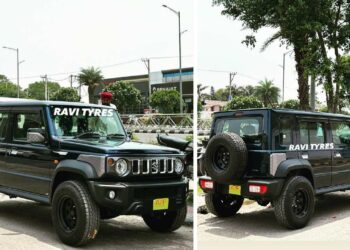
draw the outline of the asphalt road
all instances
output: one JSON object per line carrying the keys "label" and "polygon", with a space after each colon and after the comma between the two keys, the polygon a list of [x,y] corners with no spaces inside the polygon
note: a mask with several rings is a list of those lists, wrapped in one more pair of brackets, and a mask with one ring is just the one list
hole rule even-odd
{"label": "asphalt road", "polygon": [[[9,199],[7,196],[0,194],[0,249],[73,249],[61,243],[56,234],[52,225],[51,218],[51,207],[34,202],[21,199]],[[181,249],[193,249],[192,225],[183,226],[175,232],[170,234],[161,234],[151,231],[144,223],[141,217],[134,216],[121,216],[111,220],[101,221],[100,230],[95,241],[83,248],[90,249]]]}
{"label": "asphalt road", "polygon": [[[242,207],[236,216],[229,218],[221,219],[216,217],[211,214],[198,214],[198,245],[199,249],[210,249],[218,247],[217,242],[221,245],[232,246],[243,243],[248,243],[254,246],[253,241],[260,242],[285,242],[287,247],[290,242],[300,241],[305,242],[325,242],[350,241],[350,192],[336,192],[338,193],[327,194],[316,202],[315,212],[314,216],[308,226],[302,229],[296,230],[289,230],[276,223],[272,207],[263,207],[254,202]],[[198,198],[200,205],[204,204],[203,196]]]}

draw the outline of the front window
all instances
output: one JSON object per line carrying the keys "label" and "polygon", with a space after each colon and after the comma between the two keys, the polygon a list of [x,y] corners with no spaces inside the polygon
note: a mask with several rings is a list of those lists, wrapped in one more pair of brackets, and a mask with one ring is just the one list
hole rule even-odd
{"label": "front window", "polygon": [[115,110],[110,108],[88,107],[66,106],[51,106],[51,119],[56,131],[56,136],[66,139],[83,139],[90,140],[106,138],[111,140],[122,139],[126,137],[123,126]]}
{"label": "front window", "polygon": [[251,144],[260,144],[262,139],[262,117],[238,117],[240,118],[219,119],[216,125],[215,134],[226,133],[235,133],[241,137],[246,143]]}

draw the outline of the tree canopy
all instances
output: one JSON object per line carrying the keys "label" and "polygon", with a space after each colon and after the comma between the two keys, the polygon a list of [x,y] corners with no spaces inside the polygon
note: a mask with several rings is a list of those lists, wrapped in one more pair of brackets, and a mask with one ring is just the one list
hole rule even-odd
{"label": "tree canopy", "polygon": [[96,87],[100,84],[103,79],[102,71],[98,68],[97,68],[92,67],[94,66],[86,68],[82,68],[78,76],[78,82],[82,85],[88,86],[89,102],[90,103],[96,103],[97,101],[95,97],[94,96]]}
{"label": "tree canopy", "polygon": [[[41,100],[45,100],[45,82],[43,81],[40,81],[29,84],[29,85],[27,89],[25,89],[25,92],[27,92],[27,97],[31,99]],[[48,85],[49,99],[51,99],[54,94],[60,89],[60,85],[56,82],[50,82],[50,81],[47,83]]]}
{"label": "tree canopy", "polygon": [[141,95],[140,91],[133,86],[133,85],[128,82],[124,81],[119,81],[108,85],[107,90],[111,92],[113,95],[112,103],[116,105],[117,108],[120,113],[125,113],[128,107],[133,107],[140,104],[141,102]]}
{"label": "tree canopy", "polygon": [[256,86],[254,92],[255,92],[255,96],[262,100],[264,107],[272,107],[277,105],[279,96],[280,89],[274,85],[273,81],[265,79],[265,80],[259,82],[258,86]]}
{"label": "tree canopy", "polygon": [[56,101],[60,101],[75,102],[79,102],[80,100],[80,98],[76,89],[68,87],[64,87],[62,88],[61,88],[53,94],[51,98],[49,99]]}
{"label": "tree canopy", "polygon": [[263,106],[262,102],[257,98],[253,96],[234,96],[232,100],[224,107],[224,110],[234,110],[239,109],[258,108],[262,108]]}
{"label": "tree canopy", "polygon": [[150,100],[151,106],[157,108],[160,112],[165,113],[178,113],[179,111],[179,104],[180,94],[178,91],[174,90],[160,90],[155,92],[151,95]]}

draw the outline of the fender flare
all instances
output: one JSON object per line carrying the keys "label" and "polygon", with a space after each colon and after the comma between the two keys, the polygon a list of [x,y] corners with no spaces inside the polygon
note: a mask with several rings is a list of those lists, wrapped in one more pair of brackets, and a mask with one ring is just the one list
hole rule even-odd
{"label": "fender flare", "polygon": [[279,177],[282,178],[287,177],[290,172],[296,170],[307,170],[311,173],[312,179],[314,176],[313,170],[309,161],[302,159],[289,159],[282,162],[281,162],[276,171],[275,176],[275,177]]}
{"label": "fender flare", "polygon": [[64,160],[59,163],[55,169],[50,186],[51,194],[52,192],[54,183],[58,174],[62,172],[68,172],[80,175],[81,176],[86,180],[90,179],[94,179],[98,177],[98,176],[95,169],[89,163],[77,160],[73,160],[69,159],[70,160]]}

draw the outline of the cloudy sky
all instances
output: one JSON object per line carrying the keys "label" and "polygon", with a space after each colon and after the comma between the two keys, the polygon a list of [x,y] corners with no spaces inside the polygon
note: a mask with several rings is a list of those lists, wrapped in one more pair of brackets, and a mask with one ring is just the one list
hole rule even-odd
{"label": "cloudy sky", "polygon": [[20,67],[20,83],[22,87],[26,87],[28,83],[40,80],[40,75],[48,74],[51,80],[58,80],[62,86],[69,86],[68,77],[71,73],[76,73],[81,67],[94,66],[101,67],[104,77],[114,77],[148,73],[140,58],[152,57],[173,57],[166,59],[151,59],[151,71],[156,71],[178,67],[178,49],[177,16],[167,9],[163,8],[162,4],[168,5],[174,9],[181,11],[183,30],[189,30],[182,36],[183,56],[183,67],[193,66],[193,36],[194,32],[193,23],[193,2],[189,0],[132,0],[124,1],[106,0],[102,1],[90,0],[59,1],[55,0],[35,0],[31,1],[11,0],[1,4],[0,27],[1,34],[0,43],[0,73],[5,75],[15,82],[16,72],[16,56],[14,52],[2,48],[3,45],[20,49],[20,60],[25,60]]}
{"label": "cloudy sky", "polygon": [[[239,86],[244,86],[249,84],[254,85],[261,80],[266,79],[273,80],[276,85],[282,89],[282,70],[283,54],[292,48],[287,49],[279,46],[279,42],[275,42],[263,52],[260,51],[261,46],[265,40],[271,36],[275,31],[267,28],[260,31],[257,36],[258,43],[255,49],[248,48],[240,42],[251,32],[242,28],[242,23],[238,21],[234,21],[226,16],[221,15],[222,8],[217,6],[212,6],[212,0],[199,0],[198,6],[198,79],[201,84],[215,86],[216,90],[229,84],[229,72],[238,72],[233,82]],[[297,98],[297,76],[294,63],[293,54],[286,56],[285,89],[285,100]],[[323,90],[319,89],[317,91],[321,100],[324,98],[321,92]]]}

